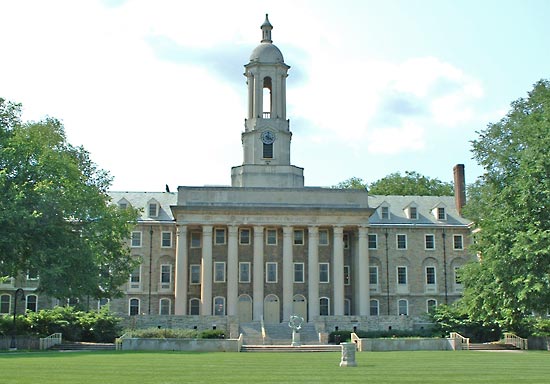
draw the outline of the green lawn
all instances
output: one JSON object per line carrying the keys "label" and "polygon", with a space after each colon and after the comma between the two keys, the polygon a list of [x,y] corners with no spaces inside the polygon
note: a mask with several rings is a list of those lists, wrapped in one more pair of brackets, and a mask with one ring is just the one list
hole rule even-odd
{"label": "green lawn", "polygon": [[136,384],[157,383],[387,383],[541,383],[550,382],[550,352],[486,352],[452,351],[420,352],[361,352],[356,354],[357,367],[339,367],[340,353],[194,353],[168,352],[66,352],[26,353],[22,352],[0,353],[0,384],[23,384],[28,383],[51,384],[66,383],[85,384],[128,383]]}

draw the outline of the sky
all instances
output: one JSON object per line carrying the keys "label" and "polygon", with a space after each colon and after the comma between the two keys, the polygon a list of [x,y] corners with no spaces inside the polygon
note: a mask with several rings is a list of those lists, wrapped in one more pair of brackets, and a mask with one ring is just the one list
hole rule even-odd
{"label": "sky", "polygon": [[62,120],[69,143],[88,149],[94,162],[113,176],[112,191],[163,191],[167,184],[173,192],[178,186],[231,185],[230,167],[243,164],[242,137],[247,101],[247,88],[243,73],[251,52],[261,42],[261,26],[268,12],[274,44],[282,51],[286,64],[291,66],[287,80],[287,115],[292,133],[291,164],[304,168],[306,186],[331,186],[355,176],[369,183],[395,172],[413,171],[449,183],[454,164],[465,163],[466,183],[471,183],[484,172],[472,157],[471,141],[479,138],[479,132],[506,116],[512,101],[526,96],[538,80],[550,78],[550,1],[542,0],[314,0],[242,1],[111,0],[0,0],[0,97],[23,104],[23,120],[39,120],[49,116]]}

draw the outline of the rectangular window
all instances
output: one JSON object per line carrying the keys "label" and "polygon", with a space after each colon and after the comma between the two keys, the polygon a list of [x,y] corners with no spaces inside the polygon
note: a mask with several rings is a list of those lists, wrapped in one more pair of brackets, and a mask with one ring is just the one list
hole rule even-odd
{"label": "rectangular window", "polygon": [[436,283],[436,272],[435,267],[431,266],[427,266],[429,267],[426,267],[426,284],[429,285],[435,285]]}
{"label": "rectangular window", "polygon": [[36,280],[39,278],[37,269],[31,268],[27,271],[27,280]]}
{"label": "rectangular window", "polygon": [[277,245],[277,229],[267,229],[266,232],[266,244],[269,245]]}
{"label": "rectangular window", "polygon": [[170,315],[171,306],[171,302],[170,299],[164,298],[159,300],[159,314],[162,315]]}
{"label": "rectangular window", "polygon": [[413,206],[409,207],[409,211],[410,219],[415,220],[419,219],[418,218],[417,207],[411,207]]}
{"label": "rectangular window", "polygon": [[438,207],[437,210],[437,219],[440,220],[446,220],[446,215],[445,208],[443,207]]}
{"label": "rectangular window", "polygon": [[379,314],[379,304],[378,300],[370,300],[370,315],[373,316],[378,316]]}
{"label": "rectangular window", "polygon": [[161,274],[160,278],[161,282],[161,289],[171,289],[171,285],[172,265],[163,264],[162,266],[161,264]]}
{"label": "rectangular window", "polygon": [[251,263],[249,262],[240,262],[239,265],[239,282],[242,283],[250,283],[251,279],[250,273],[250,269]]}
{"label": "rectangular window", "polygon": [[246,228],[244,228],[239,230],[239,244],[244,245],[249,245],[250,243],[250,229]]}
{"label": "rectangular window", "polygon": [[343,235],[344,249],[349,249],[349,244],[350,238],[348,233],[344,233]]}
{"label": "rectangular window", "polygon": [[399,285],[406,285],[407,283],[407,267],[403,266],[399,266],[398,268],[397,266],[397,281]]}
{"label": "rectangular window", "polygon": [[403,316],[409,315],[408,314],[408,301],[403,299],[402,299],[398,301],[398,315]]}
{"label": "rectangular window", "polygon": [[130,289],[139,289],[140,287],[140,275],[141,269],[142,268],[138,267],[131,273],[130,277],[129,286]]}
{"label": "rectangular window", "polygon": [[221,283],[225,282],[225,262],[214,262],[214,282],[217,283]]}
{"label": "rectangular window", "polygon": [[37,309],[38,299],[36,295],[28,295],[26,298],[26,309],[33,312],[37,312],[38,308]]}
{"label": "rectangular window", "polygon": [[191,265],[190,266],[190,284],[194,284],[194,285],[202,283],[201,282],[201,266],[197,264],[193,264]]}
{"label": "rectangular window", "polygon": [[328,246],[329,244],[329,234],[327,229],[323,229],[319,230],[319,245],[324,246]]}
{"label": "rectangular window", "polygon": [[215,240],[214,238],[215,245],[222,245],[226,244],[226,229],[224,228],[215,228]]}
{"label": "rectangular window", "polygon": [[300,229],[298,230],[294,230],[294,245],[304,245],[304,231]]}
{"label": "rectangular window", "polygon": [[461,285],[462,283],[462,279],[460,273],[460,267],[454,267],[454,276],[455,284],[457,285]]}
{"label": "rectangular window", "polygon": [[0,313],[3,314],[9,314],[10,310],[11,302],[11,295],[5,294],[4,294],[0,296]]}
{"label": "rectangular window", "polygon": [[158,204],[156,203],[150,203],[149,206],[149,217],[157,217],[158,215]]}
{"label": "rectangular window", "polygon": [[350,266],[348,265],[344,265],[344,285],[348,286],[351,285],[351,273]]}
{"label": "rectangular window", "polygon": [[425,249],[427,250],[431,250],[435,249],[435,236],[432,234],[426,234],[425,237]]}
{"label": "rectangular window", "polygon": [[294,282],[297,283],[304,283],[304,263],[294,263]]}
{"label": "rectangular window", "polygon": [[376,266],[370,266],[369,269],[369,281],[370,285],[378,285],[378,267]]}
{"label": "rectangular window", "polygon": [[454,235],[453,238],[453,248],[456,250],[462,250],[463,248],[463,236],[461,235]]}
{"label": "rectangular window", "polygon": [[382,206],[381,209],[381,218],[384,219],[389,219],[389,207],[387,206]]}
{"label": "rectangular window", "polygon": [[141,247],[142,245],[142,232],[138,231],[133,231],[131,234],[131,247]]}
{"label": "rectangular window", "polygon": [[200,248],[201,246],[201,233],[199,232],[192,232],[190,233],[191,241],[191,248]]}
{"label": "rectangular window", "polygon": [[172,247],[172,232],[163,231],[161,234],[161,247],[165,248],[169,248]]}
{"label": "rectangular window", "polygon": [[267,262],[266,265],[266,283],[277,283],[277,278],[278,280],[277,273],[277,263],[275,262]]}
{"label": "rectangular window", "polygon": [[398,234],[396,235],[397,243],[397,249],[407,249],[407,235],[403,234]]}
{"label": "rectangular window", "polygon": [[377,249],[377,234],[368,234],[368,248],[371,249]]}
{"label": "rectangular window", "polygon": [[329,263],[319,263],[319,282],[322,283],[329,283]]}
{"label": "rectangular window", "polygon": [[264,142],[263,147],[263,158],[268,159],[272,159],[273,157],[273,144],[265,144]]}

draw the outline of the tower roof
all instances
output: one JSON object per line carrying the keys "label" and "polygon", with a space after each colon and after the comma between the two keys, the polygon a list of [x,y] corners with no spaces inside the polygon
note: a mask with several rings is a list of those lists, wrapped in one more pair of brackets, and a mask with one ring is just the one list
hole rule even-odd
{"label": "tower roof", "polygon": [[284,59],[282,54],[278,47],[272,44],[271,33],[273,27],[269,21],[267,13],[264,23],[261,26],[262,33],[262,37],[261,44],[254,49],[250,57],[250,62],[269,63],[284,63]]}

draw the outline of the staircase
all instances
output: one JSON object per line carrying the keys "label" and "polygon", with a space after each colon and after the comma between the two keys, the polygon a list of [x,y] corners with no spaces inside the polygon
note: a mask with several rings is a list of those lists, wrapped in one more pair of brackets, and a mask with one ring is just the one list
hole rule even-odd
{"label": "staircase", "polygon": [[511,344],[507,344],[499,342],[492,342],[490,343],[470,343],[469,348],[469,350],[474,351],[503,351],[518,350],[520,349]]}
{"label": "staircase", "polygon": [[241,348],[241,352],[341,352],[341,345],[303,345],[299,346],[281,345],[243,345]]}
{"label": "staircase", "polygon": [[53,346],[48,350],[55,351],[115,351],[115,343],[102,343],[80,342],[66,342]]}

